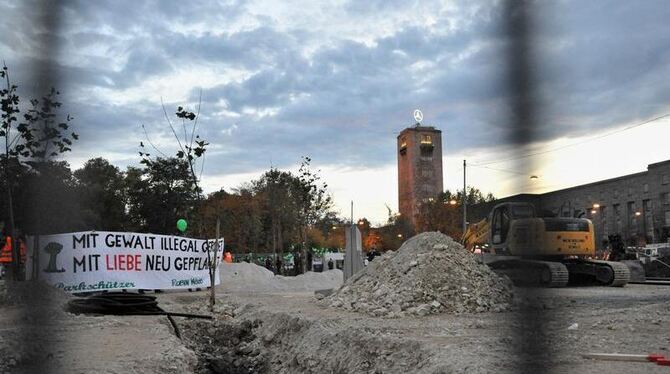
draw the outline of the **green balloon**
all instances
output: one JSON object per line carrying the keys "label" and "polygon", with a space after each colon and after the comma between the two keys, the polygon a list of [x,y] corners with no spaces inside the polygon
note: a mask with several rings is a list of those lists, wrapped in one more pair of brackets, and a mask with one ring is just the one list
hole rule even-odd
{"label": "green balloon", "polygon": [[184,219],[179,219],[177,222],[177,228],[180,232],[184,232],[187,228],[187,221]]}

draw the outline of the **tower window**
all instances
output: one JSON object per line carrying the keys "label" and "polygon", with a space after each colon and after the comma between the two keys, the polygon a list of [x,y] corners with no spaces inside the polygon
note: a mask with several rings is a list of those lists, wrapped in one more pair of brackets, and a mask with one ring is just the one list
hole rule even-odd
{"label": "tower window", "polygon": [[419,142],[423,145],[425,144],[428,145],[432,145],[432,139],[431,135],[422,135],[421,142]]}
{"label": "tower window", "polygon": [[401,155],[405,155],[407,150],[407,144],[405,136],[400,139],[400,143],[399,152]]}
{"label": "tower window", "polygon": [[433,148],[431,147],[421,147],[420,152],[421,157],[424,158],[432,159],[433,152]]}

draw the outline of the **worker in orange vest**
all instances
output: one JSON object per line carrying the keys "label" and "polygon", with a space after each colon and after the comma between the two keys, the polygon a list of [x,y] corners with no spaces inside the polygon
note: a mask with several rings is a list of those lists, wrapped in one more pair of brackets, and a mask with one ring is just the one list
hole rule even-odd
{"label": "worker in orange vest", "polygon": [[[5,243],[0,251],[0,263],[6,266],[12,263],[12,250],[13,246],[11,237],[3,233]],[[21,264],[25,264],[26,260],[26,246],[23,240],[19,239],[20,257]]]}
{"label": "worker in orange vest", "polygon": [[0,251],[0,263],[5,265],[13,263],[12,262],[12,241],[10,236],[4,236],[3,234],[5,244],[4,242],[2,249]]}

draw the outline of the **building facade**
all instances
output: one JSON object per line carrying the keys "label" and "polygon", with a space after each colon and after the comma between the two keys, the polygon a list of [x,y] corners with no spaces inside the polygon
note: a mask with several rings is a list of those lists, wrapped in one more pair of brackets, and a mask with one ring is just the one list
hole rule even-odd
{"label": "building facade", "polygon": [[472,209],[472,222],[484,218],[496,203],[508,201],[524,201],[534,204],[538,213],[542,215],[554,215],[564,217],[584,217],[593,221],[596,239],[596,246],[600,249],[605,246],[608,235],[619,234],[630,245],[640,245],[663,242],[667,242],[670,237],[670,160],[648,165],[646,171],[542,194],[523,194],[507,197],[488,204],[482,204]]}
{"label": "building facade", "polygon": [[442,150],[441,131],[433,127],[423,126],[414,126],[403,130],[397,137],[399,211],[402,216],[408,218],[415,228],[420,204],[436,197],[443,189]]}

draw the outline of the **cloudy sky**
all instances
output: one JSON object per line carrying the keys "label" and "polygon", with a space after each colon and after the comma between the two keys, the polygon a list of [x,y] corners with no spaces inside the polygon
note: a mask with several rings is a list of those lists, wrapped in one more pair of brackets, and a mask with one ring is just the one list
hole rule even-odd
{"label": "cloudy sky", "polygon": [[[670,4],[665,1],[561,1],[536,3],[532,30],[534,93],[538,105],[537,130],[531,144],[513,144],[510,134],[509,98],[506,88],[506,39],[502,32],[503,8],[501,2],[378,0],[356,1],[188,1],[64,1],[55,9],[27,1],[0,1],[0,59],[4,59],[24,92],[39,92],[41,80],[33,68],[43,61],[52,62],[48,72],[58,77],[65,110],[72,114],[81,139],[66,158],[75,169],[91,157],[102,156],[122,168],[139,163],[137,143],[145,137],[141,127],[144,123],[154,143],[166,153],[175,151],[161,110],[161,98],[169,111],[180,104],[194,110],[202,92],[201,136],[209,141],[202,182],[208,192],[233,188],[274,166],[295,171],[302,155],[309,155],[330,187],[338,207],[345,214],[350,200],[355,200],[357,216],[366,216],[379,223],[386,218],[385,203],[397,210],[396,134],[413,123],[412,110],[420,108],[427,123],[443,130],[445,187],[453,189],[462,184],[462,159],[476,167],[468,168],[468,183],[500,196],[523,192],[540,192],[644,170],[648,163],[670,159],[670,121],[668,117],[625,131],[619,131],[670,112]],[[57,14],[61,26],[45,37],[44,14]],[[499,161],[528,153],[558,150],[519,160]],[[529,174],[541,176],[531,183]]]}

